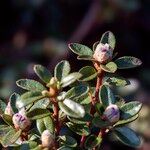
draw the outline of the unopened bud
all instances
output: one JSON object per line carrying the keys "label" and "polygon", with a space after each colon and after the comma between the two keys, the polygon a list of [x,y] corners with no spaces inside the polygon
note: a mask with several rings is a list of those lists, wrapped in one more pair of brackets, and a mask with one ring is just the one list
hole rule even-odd
{"label": "unopened bud", "polygon": [[104,112],[103,117],[105,119],[111,123],[117,123],[115,122],[119,121],[120,116],[120,112],[118,106],[113,104],[110,105],[106,108]]}
{"label": "unopened bud", "polygon": [[14,113],[11,107],[10,102],[8,102],[7,107],[6,106],[4,114],[6,114],[12,116],[14,115]]}
{"label": "unopened bud", "polygon": [[50,81],[47,85],[49,87],[57,88],[58,81],[57,78],[53,77],[52,77]]}
{"label": "unopened bud", "polygon": [[99,44],[98,44],[94,53],[93,58],[99,62],[102,63],[106,63],[112,59],[113,51],[113,49],[108,45],[110,44],[105,43],[107,44],[103,44],[101,43]]}
{"label": "unopened bud", "polygon": [[50,148],[51,146],[51,148],[54,147],[54,143],[55,145],[54,141],[54,137],[50,132],[49,130],[44,130],[41,136],[42,146],[42,147],[46,148]]}
{"label": "unopened bud", "polygon": [[20,129],[24,130],[29,128],[31,124],[30,120],[24,115],[20,114],[21,113],[16,113],[15,115],[14,113],[12,120],[14,125],[16,129]]}

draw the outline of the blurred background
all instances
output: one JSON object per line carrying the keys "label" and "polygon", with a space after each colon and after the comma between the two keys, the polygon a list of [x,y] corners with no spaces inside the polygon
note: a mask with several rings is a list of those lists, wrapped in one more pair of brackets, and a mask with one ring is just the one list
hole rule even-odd
{"label": "blurred background", "polygon": [[[143,146],[139,150],[150,150],[150,71],[150,50],[149,46],[150,36],[150,0],[74,0],[1,0],[0,3],[0,98],[7,100],[12,92],[16,91],[15,81],[20,78],[36,78],[32,69],[34,64],[41,64],[47,67],[52,71],[57,62],[64,58],[71,62],[72,70],[78,70],[84,65],[89,65],[90,63],[86,61],[78,61],[75,54],[68,50],[67,44],[71,42],[79,42],[88,46],[91,47],[94,42],[98,41],[103,33],[108,30],[112,31],[116,36],[117,43],[115,50],[119,53],[117,57],[125,55],[132,55],[141,59],[143,63],[141,67],[135,69],[129,70],[118,71],[119,74],[130,79],[132,84],[122,91],[119,92],[130,100],[138,100],[144,103],[139,120],[130,125],[143,136]],[[103,150],[113,150],[120,148],[127,150],[132,148],[125,147],[108,137],[103,145]]]}

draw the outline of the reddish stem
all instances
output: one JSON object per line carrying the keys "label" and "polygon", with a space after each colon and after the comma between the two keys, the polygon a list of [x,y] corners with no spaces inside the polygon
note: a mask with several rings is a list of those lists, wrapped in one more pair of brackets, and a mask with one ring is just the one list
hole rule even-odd
{"label": "reddish stem", "polygon": [[[99,90],[102,84],[102,81],[104,73],[103,70],[102,71],[98,63],[94,63],[94,65],[98,72],[97,80],[96,87],[95,95],[94,98],[90,92],[89,91],[89,95],[91,99],[92,106],[91,107],[91,112],[90,110],[91,115],[94,115],[95,111],[95,105],[99,100]],[[84,143],[86,139],[86,136],[83,135],[81,138],[80,143],[80,147],[83,147]],[[90,126],[90,124],[88,121],[87,125]]]}
{"label": "reddish stem", "polygon": [[86,139],[86,136],[84,135],[82,135],[80,142],[80,147],[83,147],[84,143]]}
{"label": "reddish stem", "polygon": [[53,101],[54,107],[53,111],[54,111],[53,115],[55,122],[55,130],[57,135],[58,135],[60,130],[59,119],[59,110],[58,103],[55,101]]}

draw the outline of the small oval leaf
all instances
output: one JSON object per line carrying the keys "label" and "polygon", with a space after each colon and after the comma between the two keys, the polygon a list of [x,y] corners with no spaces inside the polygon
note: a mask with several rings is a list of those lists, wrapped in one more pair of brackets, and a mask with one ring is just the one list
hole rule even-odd
{"label": "small oval leaf", "polygon": [[111,125],[110,122],[102,120],[100,117],[101,116],[99,116],[95,117],[92,121],[92,124],[97,127],[101,128],[105,128]]}
{"label": "small oval leaf", "polygon": [[114,49],[115,47],[116,41],[115,37],[113,33],[109,31],[108,31],[104,33],[101,38],[100,43],[105,44],[106,44],[106,43],[110,45],[110,47]]}
{"label": "small oval leaf", "polygon": [[54,131],[54,124],[52,119],[51,116],[46,116],[46,117],[39,119],[36,120],[36,124],[38,131],[42,134],[44,130],[49,130],[53,135]]}
{"label": "small oval leaf", "polygon": [[47,89],[40,83],[34,80],[28,79],[21,79],[17,81],[16,82],[17,86],[18,86],[26,90],[33,91],[41,91],[41,93],[44,89],[45,90]]}
{"label": "small oval leaf", "polygon": [[140,59],[133,57],[129,56],[126,56],[118,58],[115,62],[119,70],[120,69],[125,69],[134,68],[139,66],[143,63],[142,62]]}
{"label": "small oval leaf", "polygon": [[43,118],[51,114],[49,110],[45,109],[42,109],[39,108],[35,109],[31,111],[27,112],[27,114],[26,114],[28,118],[32,119],[30,120],[34,120],[38,119]]}
{"label": "small oval leaf", "polygon": [[18,111],[17,106],[16,108],[16,103],[17,101],[20,97],[20,95],[16,93],[13,93],[10,97],[9,99],[10,103],[10,105],[14,113],[17,113]]}
{"label": "small oval leaf", "polygon": [[92,57],[94,56],[85,55],[81,55],[83,56],[77,56],[78,61],[79,60],[83,60],[94,61],[96,60]]}
{"label": "small oval leaf", "polygon": [[71,69],[70,66],[69,62],[65,60],[63,60],[57,64],[54,71],[54,76],[60,81],[69,74]]}
{"label": "small oval leaf", "polygon": [[76,54],[80,56],[85,55],[93,56],[91,55],[93,55],[93,51],[88,47],[84,45],[76,43],[71,43],[68,45],[71,50]]}
{"label": "small oval leaf", "polygon": [[60,102],[58,103],[61,110],[67,115],[71,117],[77,118],[81,118],[84,117],[85,113],[84,107],[81,105],[69,99],[66,99],[62,102]]}
{"label": "small oval leaf", "polygon": [[89,89],[89,87],[85,85],[78,85],[80,86],[76,86],[72,88],[68,91],[67,92],[65,96],[65,98],[76,99],[77,99],[84,96],[88,93]]}
{"label": "small oval leaf", "polygon": [[89,81],[93,79],[97,76],[97,72],[96,71],[93,67],[89,66],[86,66],[82,68],[79,70],[79,74],[80,72],[82,75],[82,77],[78,80],[83,81]]}
{"label": "small oval leaf", "polygon": [[101,69],[105,71],[106,72],[112,73],[116,72],[117,68],[117,66],[114,62],[110,62],[105,65],[102,65],[101,63]]}
{"label": "small oval leaf", "polygon": [[99,98],[104,106],[105,107],[109,106],[111,104],[115,104],[115,98],[113,93],[109,86],[106,85],[102,85],[99,92]]}
{"label": "small oval leaf", "polygon": [[63,88],[73,83],[77,80],[81,78],[82,75],[80,73],[76,72],[75,72],[73,73],[72,73],[62,79],[61,83],[61,87],[63,87]]}
{"label": "small oval leaf", "polygon": [[121,87],[125,86],[130,84],[130,81],[122,77],[110,77],[108,78],[107,78],[105,82],[111,85]]}
{"label": "small oval leaf", "polygon": [[91,135],[88,137],[87,138],[84,145],[86,149],[92,149],[96,147],[101,144],[102,140],[102,138],[98,136],[92,135]]}
{"label": "small oval leaf", "polygon": [[81,135],[82,137],[82,135],[87,136],[90,134],[90,130],[88,126],[86,125],[82,125],[84,124],[80,125],[79,124],[77,125],[70,122],[67,122],[66,124],[71,130],[77,134]]}
{"label": "small oval leaf", "polygon": [[43,82],[48,83],[49,83],[49,82],[52,77],[52,74],[49,72],[50,71],[43,66],[41,65],[35,65],[34,68],[34,70],[36,74]]}
{"label": "small oval leaf", "polygon": [[125,119],[123,120],[128,119],[132,117],[138,113],[141,109],[142,108],[142,104],[141,103],[137,101],[132,101],[134,102],[130,102],[125,104],[120,108],[121,114],[121,119]]}
{"label": "small oval leaf", "polygon": [[22,131],[20,130],[16,131],[15,129],[11,128],[9,132],[3,137],[1,142],[4,147],[7,147],[15,143],[20,136]]}
{"label": "small oval leaf", "polygon": [[8,125],[13,126],[12,117],[12,116],[6,114],[2,114],[1,116],[2,118]]}
{"label": "small oval leaf", "polygon": [[119,141],[120,141],[126,145],[133,147],[135,147],[135,148],[139,146],[140,146],[141,142],[139,136],[137,136],[135,132],[129,128],[127,127],[117,127],[119,128],[115,128],[114,132]]}
{"label": "small oval leaf", "polygon": [[59,141],[60,139],[61,144],[69,147],[76,147],[77,146],[77,142],[73,137],[66,135],[62,135],[64,136],[59,136]]}
{"label": "small oval leaf", "polygon": [[115,125],[114,123],[114,127],[119,126],[121,126],[129,123],[135,121],[138,117],[139,115],[138,114],[128,119],[123,120],[119,120]]}
{"label": "small oval leaf", "polygon": [[38,92],[36,91],[34,92],[27,92],[22,95],[21,94],[20,100],[18,100],[16,104],[17,108],[21,108],[28,105],[41,99],[45,97],[40,93],[42,92]]}
{"label": "small oval leaf", "polygon": [[3,114],[7,106],[5,102],[4,104],[4,101],[0,100],[0,114]]}

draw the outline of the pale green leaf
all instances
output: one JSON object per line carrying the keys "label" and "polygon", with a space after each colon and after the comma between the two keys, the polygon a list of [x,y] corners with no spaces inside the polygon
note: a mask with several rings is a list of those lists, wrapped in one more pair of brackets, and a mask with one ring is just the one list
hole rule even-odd
{"label": "pale green leaf", "polygon": [[57,64],[54,71],[54,76],[60,81],[69,74],[71,69],[70,66],[69,62],[65,60],[63,60]]}
{"label": "pale green leaf", "polygon": [[52,74],[49,72],[50,71],[43,66],[41,65],[35,65],[34,68],[34,70],[37,75],[43,82],[48,83],[49,83],[49,82],[52,77]]}
{"label": "pale green leaf", "polygon": [[93,56],[91,55],[93,55],[93,51],[88,47],[84,45],[76,43],[70,43],[69,46],[70,49],[76,54],[80,56],[85,55]]}

